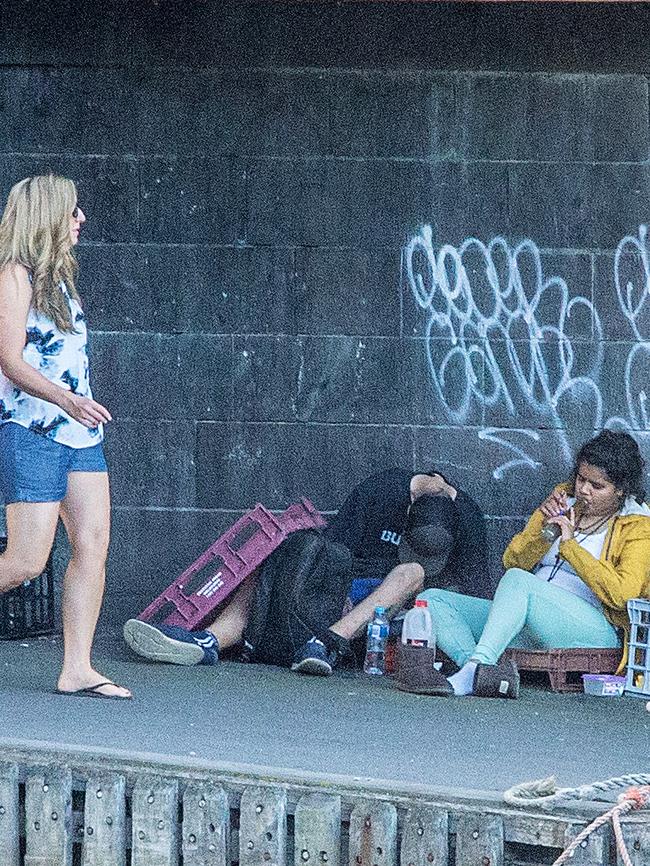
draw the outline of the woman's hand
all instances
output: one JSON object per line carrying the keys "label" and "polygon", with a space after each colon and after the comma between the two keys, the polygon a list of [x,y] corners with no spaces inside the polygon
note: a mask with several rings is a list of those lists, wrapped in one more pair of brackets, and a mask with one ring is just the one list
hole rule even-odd
{"label": "woman's hand", "polygon": [[542,503],[539,508],[547,522],[551,522],[550,518],[553,518],[567,511],[568,505],[567,495],[562,491],[555,489],[551,493]]}
{"label": "woman's hand", "polygon": [[88,428],[96,428],[99,424],[109,422],[113,419],[109,411],[103,406],[94,400],[69,392],[65,392],[64,398],[60,402],[60,406],[67,414]]}
{"label": "woman's hand", "polygon": [[560,541],[568,541],[574,537],[576,518],[573,506],[566,515],[558,515],[548,518],[547,523],[558,525],[561,531]]}

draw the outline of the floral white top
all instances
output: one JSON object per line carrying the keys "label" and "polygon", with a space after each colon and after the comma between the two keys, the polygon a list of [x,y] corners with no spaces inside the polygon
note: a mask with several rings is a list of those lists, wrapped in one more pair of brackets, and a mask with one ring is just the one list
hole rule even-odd
{"label": "floral white top", "polygon": [[[69,333],[61,332],[52,320],[30,308],[26,325],[26,343],[23,352],[24,361],[37,370],[52,383],[81,396],[91,398],[85,317],[79,303],[69,295],[65,286],[62,282],[60,287],[68,302],[74,324],[74,332]],[[103,427],[88,428],[74,419],[54,404],[30,395],[17,387],[0,371],[0,424],[11,422],[17,423],[39,434],[72,448],[83,448],[98,444],[103,438]]]}

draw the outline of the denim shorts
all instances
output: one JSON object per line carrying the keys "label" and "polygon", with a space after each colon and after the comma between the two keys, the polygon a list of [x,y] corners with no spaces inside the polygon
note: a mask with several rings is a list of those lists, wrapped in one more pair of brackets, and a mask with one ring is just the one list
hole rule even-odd
{"label": "denim shorts", "polygon": [[58,502],[64,499],[67,491],[68,475],[72,472],[107,472],[107,466],[101,444],[79,449],[69,447],[32,431],[15,422],[0,424],[0,496],[6,504],[21,502]]}

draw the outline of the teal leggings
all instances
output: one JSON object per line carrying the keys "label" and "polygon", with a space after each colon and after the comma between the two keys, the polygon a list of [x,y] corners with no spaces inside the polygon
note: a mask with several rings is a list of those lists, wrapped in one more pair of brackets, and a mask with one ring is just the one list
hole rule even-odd
{"label": "teal leggings", "polygon": [[437,646],[461,667],[470,659],[489,664],[496,664],[507,647],[536,649],[595,647],[616,648],[621,644],[616,629],[609,623],[602,612],[588,602],[521,569],[511,568],[505,574],[499,583],[493,602],[440,589],[427,589],[417,597],[427,600],[436,633]]}

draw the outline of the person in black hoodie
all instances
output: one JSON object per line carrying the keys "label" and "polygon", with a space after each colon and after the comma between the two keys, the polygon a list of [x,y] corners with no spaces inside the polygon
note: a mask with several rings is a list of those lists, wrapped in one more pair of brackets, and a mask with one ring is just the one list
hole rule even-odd
{"label": "person in black hoodie", "polygon": [[382,606],[394,615],[411,598],[424,588],[439,587],[479,597],[491,598],[492,590],[487,559],[487,544],[484,517],[477,503],[465,492],[455,487],[440,473],[413,472],[398,467],[373,474],[353,489],[325,531],[329,538],[348,547],[354,558],[353,576],[350,598],[354,606],[328,629],[336,637],[328,647],[314,637],[300,649],[292,667],[296,672],[327,675],[337,661],[336,638],[350,641],[360,634],[372,617],[376,606]]}
{"label": "person in black hoodie", "polygon": [[[420,562],[425,569],[424,586],[452,588],[469,595],[488,598],[492,593],[487,557],[487,543],[484,516],[478,505],[465,491],[453,486],[440,472],[416,473],[398,467],[373,474],[353,489],[326,530],[328,537],[348,547],[357,561],[356,575],[383,578],[398,564],[411,561]],[[431,557],[427,557],[426,537],[434,529],[438,529],[438,550],[447,548],[447,558],[443,565],[437,556],[438,568],[426,573]]]}
{"label": "person in black hoodie", "polygon": [[[467,594],[489,597],[491,589],[488,572],[484,518],[477,504],[463,491],[453,486],[439,472],[424,473],[395,468],[373,474],[354,488],[327,527],[326,534],[329,539],[346,546],[354,557],[353,577],[350,595],[353,606],[327,629],[332,639],[327,646],[314,636],[299,649],[292,666],[295,672],[319,675],[331,674],[341,647],[361,633],[373,616],[375,607],[381,605],[393,614],[425,587],[443,587]],[[150,659],[179,664],[216,664],[220,651],[239,643],[247,624],[256,581],[247,580],[237,591],[216,620],[203,631],[191,632],[178,626],[157,626],[130,619],[125,628],[125,639],[134,651]]]}

